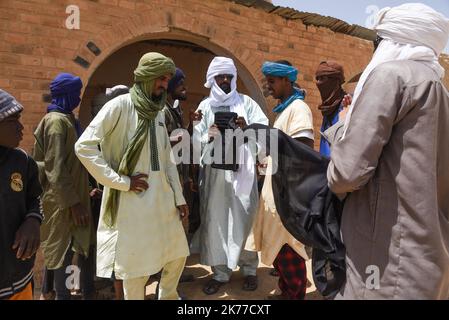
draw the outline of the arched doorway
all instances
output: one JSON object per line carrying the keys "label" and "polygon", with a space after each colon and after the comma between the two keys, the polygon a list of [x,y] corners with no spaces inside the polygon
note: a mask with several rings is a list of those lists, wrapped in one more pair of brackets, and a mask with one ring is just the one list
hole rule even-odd
{"label": "arched doorway", "polygon": [[203,86],[206,76],[207,69],[211,60],[217,55],[223,55],[233,58],[236,64],[238,71],[238,91],[250,96],[259,103],[264,110],[266,110],[266,103],[261,90],[257,82],[246,68],[230,54],[223,49],[209,49],[196,43],[189,41],[168,38],[167,37],[156,39],[140,40],[124,46],[108,56],[95,70],[90,77],[83,94],[79,116],[83,126],[87,126],[91,119],[91,107],[92,99],[99,93],[104,93],[106,89],[119,84],[131,86],[133,82],[133,72],[141,56],[145,53],[155,51],[163,54],[172,58],[177,66],[185,71],[187,78],[186,82],[188,87],[188,99],[183,105],[185,117],[189,115],[187,110],[195,110],[203,98],[209,94],[209,90]]}

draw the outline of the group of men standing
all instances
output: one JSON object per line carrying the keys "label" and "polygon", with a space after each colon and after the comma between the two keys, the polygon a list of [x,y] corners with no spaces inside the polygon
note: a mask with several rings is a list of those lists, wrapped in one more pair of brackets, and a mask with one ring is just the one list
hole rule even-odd
{"label": "group of men standing", "polygon": [[[98,277],[122,280],[124,299],[144,299],[146,285],[151,275],[161,272],[157,294],[159,299],[179,299],[178,285],[189,253],[200,253],[200,263],[212,267],[213,275],[203,288],[205,294],[215,294],[229,279],[238,265],[244,276],[243,290],[254,291],[258,288],[257,269],[260,255],[263,264],[273,265],[279,276],[280,299],[304,299],[307,285],[306,261],[310,258],[307,248],[286,230],[277,212],[271,182],[272,158],[253,166],[242,165],[233,171],[217,167],[208,162],[220,132],[216,119],[224,113],[235,114],[232,127],[242,129],[251,124],[268,125],[269,121],[262,109],[252,98],[237,91],[237,68],[231,58],[215,57],[209,65],[205,86],[211,92],[190,116],[186,127],[180,103],[186,98],[185,75],[168,56],[152,52],[142,56],[134,73],[134,83],[128,92],[105,102],[84,132],[72,112],[80,103],[81,79],[70,74],[59,74],[51,84],[52,102],[35,132],[34,160],[18,149],[22,128],[18,119],[23,107],[9,94],[0,90],[0,151],[2,193],[9,193],[18,207],[1,207],[1,262],[8,272],[0,276],[0,298],[17,298],[30,290],[32,261],[40,228],[46,271],[52,277],[57,299],[70,299],[70,291],[66,284],[67,268],[72,264],[74,252],[78,254],[81,271],[81,289],[85,299],[92,298],[94,267]],[[362,75],[347,115],[351,98],[342,88],[345,79],[342,65],[331,61],[321,62],[316,71],[317,87],[323,100],[319,107],[323,117],[321,131],[341,129],[334,140],[321,138],[320,153],[330,159],[328,170],[329,187],[345,201],[341,229],[346,251],[347,279],[339,298],[449,298],[449,216],[447,198],[449,179],[446,168],[449,157],[444,141],[449,123],[449,96],[441,81],[444,72],[436,59],[449,38],[449,20],[429,7],[419,4],[409,4],[381,11],[375,30],[378,34],[375,56]],[[306,93],[297,83],[298,69],[285,60],[264,62],[262,69],[270,95],[279,101],[273,111],[276,116],[273,126],[303,144],[313,148],[315,139],[312,111],[305,102]],[[186,128],[192,143],[200,146],[201,160],[198,167],[190,163],[174,164],[172,148],[183,138],[173,133]],[[200,223],[192,239],[186,239],[189,227],[185,222],[199,198]],[[103,188],[97,229],[91,208],[91,200],[99,196],[88,175]],[[372,265],[380,269],[379,285],[373,289],[366,288],[366,267]],[[257,184],[257,169],[267,170],[260,196]],[[15,215],[8,220],[2,213],[9,211]],[[3,131],[16,139],[3,139]],[[39,201],[45,217],[42,222]]]}

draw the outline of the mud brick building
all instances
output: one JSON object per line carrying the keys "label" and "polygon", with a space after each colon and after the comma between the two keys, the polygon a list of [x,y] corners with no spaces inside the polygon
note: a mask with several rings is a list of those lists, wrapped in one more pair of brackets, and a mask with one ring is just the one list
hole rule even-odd
{"label": "mud brick building", "polygon": [[[33,144],[32,132],[45,112],[51,79],[60,72],[70,72],[80,76],[85,84],[79,115],[84,126],[90,121],[91,98],[106,88],[118,84],[131,84],[133,71],[141,54],[150,51],[158,51],[172,57],[178,66],[184,69],[188,77],[189,95],[188,106],[193,109],[208,92],[203,85],[208,64],[214,55],[223,55],[231,57],[236,61],[240,77],[239,90],[250,95],[262,105],[272,120],[271,109],[275,103],[273,99],[263,97],[261,67],[265,60],[288,59],[301,70],[298,83],[309,92],[306,101],[313,109],[316,128],[321,125],[321,117],[316,108],[319,102],[319,94],[314,83],[314,71],[320,61],[328,59],[339,61],[344,65],[348,79],[363,70],[372,55],[372,32],[362,27],[349,25],[337,19],[275,6],[268,1],[256,0],[62,0],[0,0],[0,87],[14,94],[26,107],[23,117],[25,129],[22,147],[30,151]],[[78,6],[80,15],[80,29],[70,29],[66,28],[66,21],[70,14],[65,11],[70,6]],[[449,69],[449,56],[441,56],[442,63]],[[444,82],[449,86],[449,72]]]}

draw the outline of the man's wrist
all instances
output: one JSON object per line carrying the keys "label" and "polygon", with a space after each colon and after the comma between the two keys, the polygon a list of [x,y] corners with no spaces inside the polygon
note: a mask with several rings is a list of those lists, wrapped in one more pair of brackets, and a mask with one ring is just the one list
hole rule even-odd
{"label": "man's wrist", "polygon": [[31,213],[29,214],[25,217],[25,221],[29,219],[32,219],[38,222],[38,223],[40,226],[43,220],[43,216],[39,214],[35,213]]}

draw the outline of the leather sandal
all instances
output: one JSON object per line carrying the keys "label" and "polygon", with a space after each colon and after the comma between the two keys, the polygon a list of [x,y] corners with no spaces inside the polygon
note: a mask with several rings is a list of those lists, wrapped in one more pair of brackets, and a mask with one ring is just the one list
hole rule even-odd
{"label": "leather sandal", "polygon": [[214,294],[219,291],[220,287],[224,285],[226,283],[218,281],[214,279],[212,279],[208,281],[203,288],[203,292],[208,295],[210,295]]}

